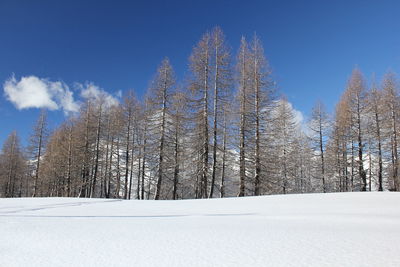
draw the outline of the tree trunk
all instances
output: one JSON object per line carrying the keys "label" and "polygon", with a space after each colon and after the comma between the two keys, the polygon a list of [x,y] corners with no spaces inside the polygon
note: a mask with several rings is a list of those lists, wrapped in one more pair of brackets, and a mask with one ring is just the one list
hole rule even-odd
{"label": "tree trunk", "polygon": [[213,197],[215,182],[216,173],[217,157],[217,146],[218,148],[217,139],[217,126],[218,106],[218,102],[219,92],[218,87],[219,71],[218,56],[219,58],[218,49],[218,40],[216,40],[215,51],[215,65],[214,86],[214,103],[213,113],[214,111],[213,118],[213,156],[212,173],[210,191],[209,198]]}
{"label": "tree trunk", "polygon": [[223,139],[222,158],[222,162],[221,179],[220,192],[220,196],[222,199],[225,195],[225,178],[226,160],[226,151],[227,133],[227,126],[226,111],[224,111],[224,120]]}
{"label": "tree trunk", "polygon": [[177,189],[178,185],[179,167],[179,133],[179,126],[177,121],[175,129],[175,138],[174,157],[174,169],[173,188],[173,193],[172,198],[173,200],[177,199]]}
{"label": "tree trunk", "polygon": [[242,62],[241,69],[241,85],[240,106],[241,104],[240,111],[240,143],[239,147],[240,153],[239,159],[240,165],[240,183],[239,192],[238,196],[241,197],[245,195],[245,181],[246,175],[245,152],[245,123],[246,119],[245,115],[246,111],[246,63],[245,65],[246,60],[246,56],[244,50],[244,46],[241,54],[242,58],[241,60]]}
{"label": "tree trunk", "polygon": [[323,188],[323,192],[326,193],[325,173],[324,155],[323,142],[323,135],[322,118],[320,113],[319,122],[319,143],[321,162],[321,169]]}
{"label": "tree trunk", "polygon": [[98,169],[99,163],[100,143],[101,126],[102,110],[102,106],[100,103],[99,109],[98,120],[97,124],[96,137],[96,149],[95,162],[92,186],[91,190],[90,195],[91,198],[95,196],[96,185],[97,179]]}
{"label": "tree trunk", "polygon": [[129,184],[128,195],[128,199],[131,199],[131,195],[133,179],[133,165],[134,159],[133,161],[134,155],[134,150],[135,146],[134,141],[135,140],[134,131],[132,134],[132,146],[131,153],[130,170]]}
{"label": "tree trunk", "polygon": [[362,186],[361,191],[366,191],[367,187],[367,184],[366,173],[363,166],[363,145],[362,141],[361,124],[361,112],[359,107],[360,105],[359,101],[357,107],[357,129],[358,135],[357,133],[358,143],[358,160],[359,174],[362,181]]}
{"label": "tree trunk", "polygon": [[158,177],[157,181],[155,194],[154,199],[157,200],[160,198],[160,194],[163,176],[164,155],[165,130],[166,108],[167,94],[167,69],[164,69],[164,80],[162,94],[162,116],[160,141],[159,152],[159,162]]}
{"label": "tree trunk", "polygon": [[117,161],[116,172],[117,170],[116,179],[116,187],[114,195],[115,198],[120,198],[120,189],[121,183],[120,166],[120,148],[119,150],[120,144],[120,139],[121,138],[117,137],[117,141],[116,145]]}
{"label": "tree trunk", "polygon": [[34,192],[32,197],[33,197],[37,196],[38,192],[38,184],[40,167],[41,157],[42,156],[43,136],[44,125],[45,121],[44,120],[45,118],[43,114],[42,113],[40,121],[40,125],[39,136],[38,135],[39,140],[38,147],[38,151],[36,159],[36,168],[34,184]]}
{"label": "tree trunk", "polygon": [[142,169],[141,180],[141,198],[143,201],[144,197],[144,190],[145,192],[144,185],[145,174],[146,162],[146,154],[147,136],[147,125],[145,121],[144,136],[143,143],[143,147],[142,151],[143,153]]}
{"label": "tree trunk", "polygon": [[202,176],[201,180],[202,184],[201,191],[201,197],[204,198],[208,197],[207,193],[208,183],[208,163],[209,149],[208,116],[208,75],[209,69],[208,64],[209,66],[208,59],[208,48],[206,51],[206,60],[204,68],[204,86],[203,109],[203,126],[202,128],[204,132],[203,135],[203,142],[202,165]]}
{"label": "tree trunk", "polygon": [[255,42],[254,61],[254,85],[255,101],[254,105],[255,109],[255,151],[254,156],[255,164],[254,183],[255,187],[254,194],[256,196],[260,195],[260,174],[261,170],[260,161],[260,105],[260,92],[258,74],[257,48],[257,42]]}
{"label": "tree trunk", "polygon": [[126,139],[126,144],[125,163],[125,167],[124,194],[124,199],[128,199],[128,183],[129,165],[129,160],[130,144],[131,118],[132,114],[131,107],[128,107],[128,121]]}

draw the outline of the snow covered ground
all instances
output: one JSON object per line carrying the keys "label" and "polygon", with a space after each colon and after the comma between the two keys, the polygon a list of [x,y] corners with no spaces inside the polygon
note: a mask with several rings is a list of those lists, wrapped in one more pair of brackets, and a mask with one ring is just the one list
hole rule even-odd
{"label": "snow covered ground", "polygon": [[274,196],[203,200],[165,201],[153,201],[51,198],[23,199],[0,199],[0,266],[206,266],[400,266],[400,193],[341,193]]}

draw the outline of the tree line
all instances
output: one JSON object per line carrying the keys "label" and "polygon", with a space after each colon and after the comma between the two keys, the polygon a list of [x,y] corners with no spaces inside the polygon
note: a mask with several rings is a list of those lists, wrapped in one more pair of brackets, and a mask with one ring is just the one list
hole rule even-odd
{"label": "tree line", "polygon": [[50,132],[47,122],[46,112],[42,111],[34,127],[27,147],[23,149],[16,131],[12,132],[4,143],[0,155],[0,197],[86,197],[140,199],[180,199],[318,192],[379,191],[400,189],[398,150],[399,101],[398,84],[393,73],[386,74],[382,82],[368,85],[359,69],[354,69],[333,115],[328,114],[321,102],[316,103],[309,120],[301,126],[296,117],[295,111],[285,97],[278,97],[275,83],[260,40],[255,35],[249,43],[243,36],[236,57],[232,56],[221,29],[217,27],[205,33],[194,47],[189,59],[190,76],[183,82],[178,82],[171,64],[167,58],[162,61],[143,101],[138,101],[133,90],[126,92],[119,103],[110,103],[105,94],[88,100],[81,105],[79,112],[69,115],[62,124]]}

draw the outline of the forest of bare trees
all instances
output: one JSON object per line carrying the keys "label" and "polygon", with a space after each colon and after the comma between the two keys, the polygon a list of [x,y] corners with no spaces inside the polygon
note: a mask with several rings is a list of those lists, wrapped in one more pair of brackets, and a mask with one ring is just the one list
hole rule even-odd
{"label": "forest of bare trees", "polygon": [[179,199],[319,192],[332,192],[400,190],[398,143],[400,112],[399,84],[394,73],[387,73],[381,81],[369,84],[359,69],[354,69],[333,115],[327,112],[322,102],[316,103],[307,122],[300,123],[292,106],[285,97],[280,97],[261,42],[256,35],[249,40],[243,37],[237,53],[232,53],[221,29],[217,27],[202,36],[189,57],[189,76],[179,81],[175,75],[171,62],[166,58],[160,64],[142,102],[137,98],[134,91],[126,91],[119,103],[110,102],[102,94],[82,104],[79,112],[71,114],[55,129],[49,129],[46,112],[42,111],[33,129],[26,149],[22,146],[16,131],[12,131],[4,143],[0,155],[0,197],[84,197],[138,199]]}

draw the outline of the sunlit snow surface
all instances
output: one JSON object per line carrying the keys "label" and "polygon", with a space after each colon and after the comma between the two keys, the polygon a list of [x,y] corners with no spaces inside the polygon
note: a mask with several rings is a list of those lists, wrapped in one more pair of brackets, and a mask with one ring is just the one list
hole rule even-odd
{"label": "sunlit snow surface", "polygon": [[335,193],[237,198],[225,199],[169,201],[152,201],[61,198],[11,199],[0,199],[0,266],[209,266],[400,266],[400,193]]}

